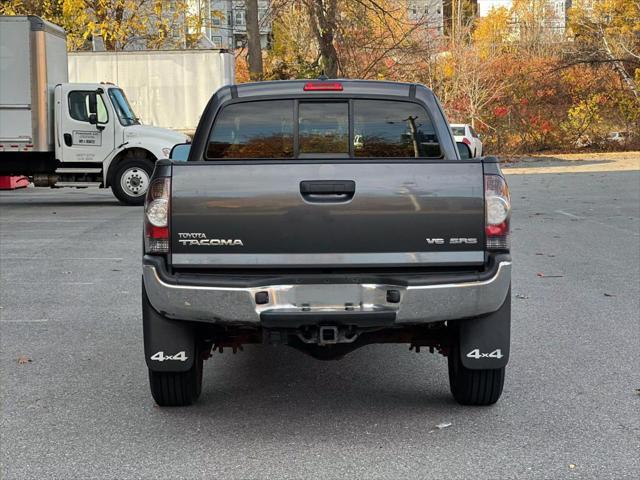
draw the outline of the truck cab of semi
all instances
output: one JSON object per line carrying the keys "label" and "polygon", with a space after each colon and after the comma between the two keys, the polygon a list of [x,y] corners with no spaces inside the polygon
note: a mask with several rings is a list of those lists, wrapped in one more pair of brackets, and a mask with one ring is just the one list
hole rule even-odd
{"label": "truck cab of semi", "polygon": [[0,16],[0,175],[27,175],[35,186],[62,187],[111,187],[114,194],[122,203],[141,206],[156,161],[168,157],[173,145],[189,140],[187,136],[178,132],[141,124],[122,89],[112,83],[68,83],[68,68],[65,31],[60,27],[33,16]]}
{"label": "truck cab of semi", "polygon": [[[78,84],[64,83],[56,85],[54,90],[55,144],[56,158],[63,166],[56,170],[56,174],[74,174],[89,185],[110,186],[118,199],[127,204],[139,204],[143,201],[155,160],[168,157],[174,144],[189,140],[186,135],[169,130],[141,124],[127,99],[125,92],[115,84]],[[36,176],[37,183],[48,183],[50,179]],[[56,186],[74,186],[71,181],[60,185]]]}

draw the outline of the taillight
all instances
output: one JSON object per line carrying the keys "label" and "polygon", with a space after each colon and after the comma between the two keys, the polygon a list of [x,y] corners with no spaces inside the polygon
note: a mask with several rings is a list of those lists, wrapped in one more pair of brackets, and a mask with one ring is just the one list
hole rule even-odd
{"label": "taillight", "polygon": [[170,178],[159,178],[152,181],[147,192],[144,209],[145,215],[145,253],[160,254],[169,252],[169,220]]}
{"label": "taillight", "polygon": [[342,83],[336,82],[307,82],[302,90],[307,91],[342,91],[343,87]]}
{"label": "taillight", "polygon": [[471,145],[471,141],[466,137],[463,137],[462,142],[465,144],[470,146]]}
{"label": "taillight", "polygon": [[504,250],[509,248],[509,224],[511,207],[509,189],[503,177],[496,175],[485,175],[485,207],[486,215],[485,226],[486,248],[490,250]]}

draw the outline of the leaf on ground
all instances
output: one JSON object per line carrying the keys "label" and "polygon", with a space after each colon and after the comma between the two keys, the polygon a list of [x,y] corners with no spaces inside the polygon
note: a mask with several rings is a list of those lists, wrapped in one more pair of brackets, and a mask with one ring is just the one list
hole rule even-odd
{"label": "leaf on ground", "polygon": [[575,469],[576,467],[576,465],[574,464],[570,464],[568,465],[569,469]]}
{"label": "leaf on ground", "polygon": [[528,295],[520,294],[515,294],[516,298],[521,299],[529,299],[529,296]]}
{"label": "leaf on ground", "polygon": [[544,253],[538,252],[536,252],[535,255],[540,256],[544,255]]}
{"label": "leaf on ground", "polygon": [[436,425],[437,430],[438,429],[442,429],[450,427],[453,424],[450,422],[444,422]]}
{"label": "leaf on ground", "polygon": [[607,297],[616,297],[616,295],[615,294],[607,293],[605,291],[604,296]]}
{"label": "leaf on ground", "polygon": [[638,389],[635,389],[635,393],[638,395],[640,395],[640,388],[636,388]]}
{"label": "leaf on ground", "polygon": [[31,363],[32,361],[32,359],[25,355],[22,355],[17,358],[17,363],[20,364],[24,364]]}

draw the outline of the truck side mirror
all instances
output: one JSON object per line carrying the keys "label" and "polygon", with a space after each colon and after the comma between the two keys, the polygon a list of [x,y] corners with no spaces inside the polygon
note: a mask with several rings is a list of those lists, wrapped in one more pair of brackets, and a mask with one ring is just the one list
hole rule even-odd
{"label": "truck side mirror", "polygon": [[89,123],[93,125],[97,125],[98,121],[97,120],[97,114],[95,113],[90,113],[88,119]]}
{"label": "truck side mirror", "polygon": [[468,145],[462,142],[456,142],[459,154],[461,160],[465,160],[473,158],[472,157],[471,151]]}
{"label": "truck side mirror", "polygon": [[91,122],[91,119],[90,123],[94,124],[97,123],[97,93],[95,92],[90,92],[88,96],[88,109],[89,117],[90,119],[93,114],[96,118],[96,122]]}
{"label": "truck side mirror", "polygon": [[169,156],[170,159],[176,161],[187,161],[190,152],[191,144],[185,143],[180,144],[176,144],[172,149]]}

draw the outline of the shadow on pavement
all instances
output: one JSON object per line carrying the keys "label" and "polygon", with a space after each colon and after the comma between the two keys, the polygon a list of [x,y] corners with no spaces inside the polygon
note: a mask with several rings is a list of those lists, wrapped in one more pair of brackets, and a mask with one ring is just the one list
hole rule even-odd
{"label": "shadow on pavement", "polygon": [[[379,415],[379,424],[390,424],[412,413],[424,414],[425,429],[429,429],[442,420],[443,411],[449,411],[445,416],[454,415],[454,410],[459,407],[449,394],[446,362],[429,360],[432,355],[428,353],[406,355],[403,346],[368,346],[337,361],[319,361],[287,347],[250,346],[229,361],[219,365],[216,372],[216,357],[224,358],[227,354],[216,353],[205,364],[203,392],[198,402],[191,407],[175,409],[153,409],[171,417],[197,416],[211,423],[236,421],[244,424],[259,425],[267,422],[320,425],[327,422],[341,426],[343,422],[365,428]],[[393,357],[392,364],[385,360]]]}

